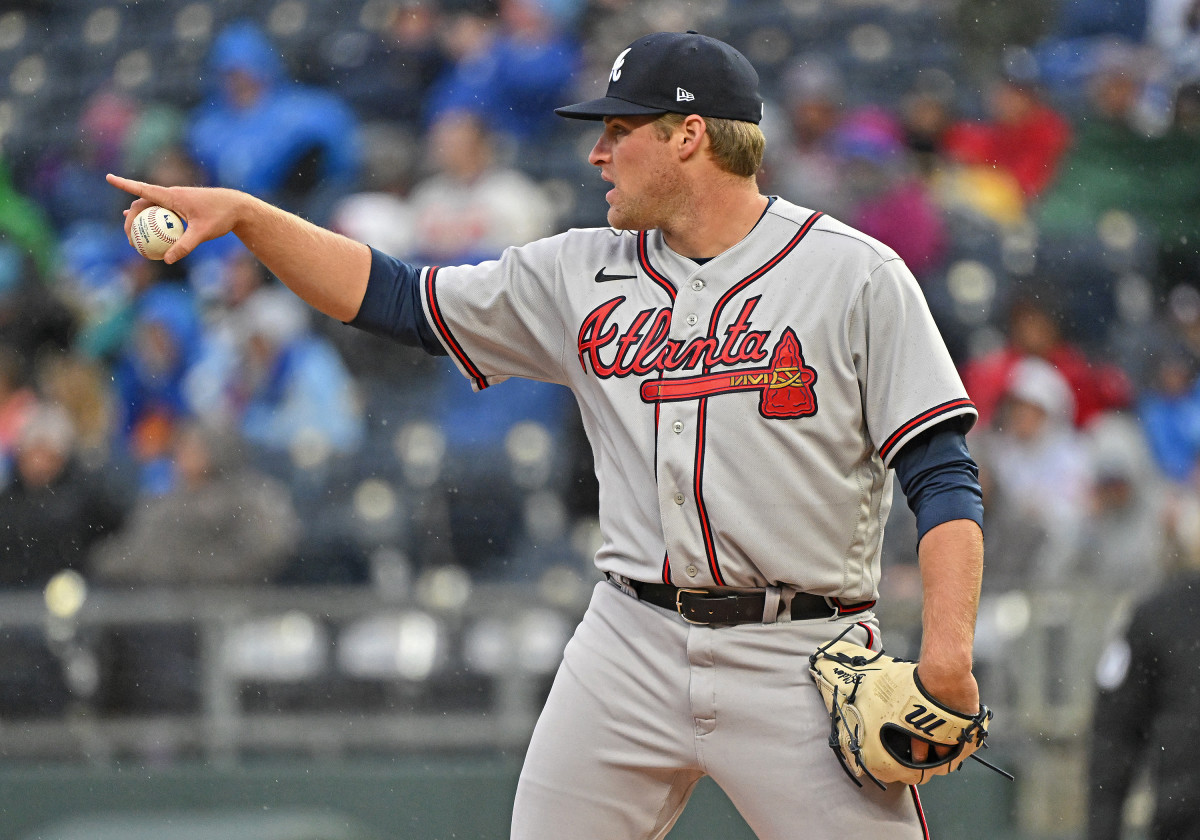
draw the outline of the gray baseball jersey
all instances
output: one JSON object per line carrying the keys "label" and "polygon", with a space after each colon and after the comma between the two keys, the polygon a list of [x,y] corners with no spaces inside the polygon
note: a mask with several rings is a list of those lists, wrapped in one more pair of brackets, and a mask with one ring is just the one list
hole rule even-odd
{"label": "gray baseball jersey", "polygon": [[914,278],[892,249],[827,216],[776,198],[753,230],[737,245],[702,265],[672,252],[658,231],[575,230],[505,252],[500,259],[478,265],[427,269],[422,276],[425,314],[456,363],[479,390],[513,375],[568,385],[577,396],[599,479],[602,546],[595,560],[601,570],[636,580],[685,586],[786,587],[850,601],[872,600],[877,596],[881,539],[891,500],[890,458],[914,435],[953,416],[976,415]]}

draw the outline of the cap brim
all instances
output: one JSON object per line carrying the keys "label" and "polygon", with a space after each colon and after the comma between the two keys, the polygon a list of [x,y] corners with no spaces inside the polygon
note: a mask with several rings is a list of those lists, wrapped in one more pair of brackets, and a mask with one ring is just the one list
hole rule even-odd
{"label": "cap brim", "polygon": [[555,109],[555,114],[567,118],[587,120],[600,120],[610,116],[625,116],[658,115],[667,113],[664,109],[640,105],[614,97],[604,97]]}

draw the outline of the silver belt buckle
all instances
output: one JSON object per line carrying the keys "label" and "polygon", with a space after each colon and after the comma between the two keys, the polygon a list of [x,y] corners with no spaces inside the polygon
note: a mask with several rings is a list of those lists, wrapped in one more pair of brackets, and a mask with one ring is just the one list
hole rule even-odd
{"label": "silver belt buckle", "polygon": [[710,622],[696,621],[684,615],[681,601],[682,595],[686,593],[692,593],[702,595],[708,594],[708,590],[700,588],[679,588],[676,593],[675,603],[677,612],[687,623],[700,626],[707,626]]}

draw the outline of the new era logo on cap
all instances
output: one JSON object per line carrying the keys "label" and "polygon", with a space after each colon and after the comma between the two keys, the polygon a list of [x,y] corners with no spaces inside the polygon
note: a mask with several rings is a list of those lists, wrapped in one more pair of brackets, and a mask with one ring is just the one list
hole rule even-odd
{"label": "new era logo on cap", "polygon": [[758,91],[759,77],[747,59],[733,47],[719,40],[690,31],[685,33],[660,32],[638,39],[617,56],[609,76],[606,96],[555,110],[561,116],[581,119],[600,120],[608,116],[656,115],[673,112],[760,123],[764,103]]}

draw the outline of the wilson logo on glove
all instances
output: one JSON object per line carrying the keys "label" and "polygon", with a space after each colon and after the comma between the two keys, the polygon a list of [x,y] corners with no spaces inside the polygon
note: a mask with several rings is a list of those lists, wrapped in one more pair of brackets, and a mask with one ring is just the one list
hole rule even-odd
{"label": "wilson logo on glove", "polygon": [[[974,754],[985,747],[992,712],[982,704],[976,714],[967,714],[942,706],[924,690],[916,671],[917,663],[886,656],[841,639],[849,629],[816,650],[809,659],[811,674],[830,714],[831,726],[829,745],[849,777],[861,788],[864,775],[882,789],[892,782],[915,785],[960,769],[968,757],[1011,779],[1011,775]],[[929,745],[927,759],[918,762],[911,753],[914,738]]]}
{"label": "wilson logo on glove", "polygon": [[939,718],[935,713],[930,713],[926,707],[918,704],[913,712],[905,716],[904,720],[909,723],[918,731],[931,735],[935,729],[945,723],[945,719]]}

